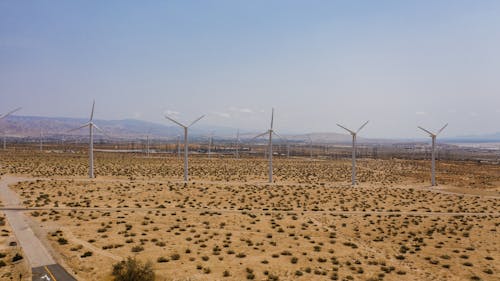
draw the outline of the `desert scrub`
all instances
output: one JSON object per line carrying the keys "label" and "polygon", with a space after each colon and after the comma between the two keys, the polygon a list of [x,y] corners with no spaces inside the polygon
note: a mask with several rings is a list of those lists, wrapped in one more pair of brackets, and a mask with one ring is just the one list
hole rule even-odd
{"label": "desert scrub", "polygon": [[144,264],[134,258],[129,257],[125,260],[117,263],[113,265],[112,276],[114,277],[114,281],[155,281],[155,275],[150,262],[147,262]]}

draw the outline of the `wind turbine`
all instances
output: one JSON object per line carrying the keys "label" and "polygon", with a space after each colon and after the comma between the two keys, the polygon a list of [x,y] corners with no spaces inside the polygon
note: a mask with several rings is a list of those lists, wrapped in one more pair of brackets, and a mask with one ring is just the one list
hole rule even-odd
{"label": "wind turbine", "polygon": [[[6,118],[10,115],[22,109],[20,108],[22,107],[19,107],[3,115],[0,115],[0,120],[2,120]],[[6,150],[6,133],[4,130],[3,139],[3,150]]]}
{"label": "wind turbine", "polygon": [[432,157],[431,168],[431,182],[432,186],[436,186],[437,185],[435,179],[435,152],[436,138],[448,125],[449,124],[445,124],[437,133],[434,133],[419,126],[417,127],[420,129],[425,132],[429,134],[429,135],[432,139],[432,154],[431,159]]}
{"label": "wind turbine", "polygon": [[39,144],[40,152],[44,151],[43,150],[43,132],[41,127],[40,129],[40,146]]}
{"label": "wind turbine", "polygon": [[282,139],[282,141],[286,142],[285,143],[286,151],[286,157],[289,158],[290,156],[290,147],[288,139],[287,139],[283,137],[282,137],[276,133],[275,134]]}
{"label": "wind turbine", "polygon": [[308,135],[309,143],[310,159],[311,161],[313,157],[312,145],[313,143],[311,138],[310,135]]}
{"label": "wind turbine", "polygon": [[93,130],[94,128],[105,135],[106,135],[103,130],[93,123],[93,119],[95,103],[95,99],[93,102],[90,118],[88,122],[84,124],[83,124],[79,127],[69,130],[68,132],[76,131],[77,130],[87,127],[89,128],[89,178],[94,178],[94,167],[93,148],[94,134]]}
{"label": "wind turbine", "polygon": [[282,142],[284,142],[285,143],[286,151],[287,158],[289,158],[289,144],[288,139],[287,139],[284,137],[273,131],[273,135],[274,134],[280,138]]}
{"label": "wind turbine", "polygon": [[148,159],[150,156],[150,141],[151,127],[148,131],[147,135],[146,136],[146,155]]}
{"label": "wind turbine", "polygon": [[338,126],[349,132],[352,136],[352,174],[351,178],[352,182],[352,186],[356,186],[356,151],[357,147],[356,140],[357,134],[367,125],[369,121],[367,121],[355,132],[339,124],[336,125]]}
{"label": "wind turbine", "polygon": [[238,160],[239,156],[239,152],[240,138],[239,129],[237,130],[236,139],[236,157]]}
{"label": "wind turbine", "polygon": [[273,162],[272,164],[273,159],[272,142],[272,138],[273,134],[281,138],[283,138],[273,130],[274,110],[274,108],[272,108],[272,113],[271,118],[270,129],[263,133],[254,137],[254,139],[257,138],[267,135],[269,136],[268,145],[269,168],[269,183],[273,183]]}
{"label": "wind turbine", "polygon": [[211,149],[213,142],[213,138],[214,132],[212,131],[208,137],[208,158],[212,157],[211,156]]}
{"label": "wind turbine", "polygon": [[177,121],[166,115],[164,117],[167,119],[180,126],[184,129],[184,181],[188,182],[188,129],[197,122],[205,116],[206,115],[203,115],[196,119],[188,125],[187,126]]}

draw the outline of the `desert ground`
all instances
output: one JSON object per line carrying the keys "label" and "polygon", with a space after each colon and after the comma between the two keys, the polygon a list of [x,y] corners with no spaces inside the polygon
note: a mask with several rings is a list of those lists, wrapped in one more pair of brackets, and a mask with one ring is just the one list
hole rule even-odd
{"label": "desert ground", "polygon": [[[39,227],[39,234],[54,248],[55,256],[78,280],[111,280],[112,265],[130,256],[153,265],[157,280],[500,280],[500,234],[500,166],[463,161],[439,161],[437,168],[438,187],[430,188],[429,161],[358,159],[358,186],[350,187],[351,160],[328,160],[276,157],[274,164],[275,183],[267,183],[267,160],[256,158],[211,157],[195,156],[190,159],[190,182],[182,182],[182,160],[174,156],[146,157],[142,154],[110,153],[96,153],[96,179],[87,179],[87,154],[83,151],[76,153],[56,153],[11,150],[1,153],[1,176],[29,178],[11,186],[20,198],[27,212]],[[14,241],[7,223],[0,216],[0,252],[6,265],[0,267],[1,280],[27,273],[27,264],[23,262],[11,263],[12,256],[23,249],[8,244]]]}

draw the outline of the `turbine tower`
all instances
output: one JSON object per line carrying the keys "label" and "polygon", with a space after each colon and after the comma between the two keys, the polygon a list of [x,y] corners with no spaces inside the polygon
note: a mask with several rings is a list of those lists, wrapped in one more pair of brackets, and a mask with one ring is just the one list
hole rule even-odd
{"label": "turbine tower", "polygon": [[89,128],[89,178],[94,178],[94,167],[93,148],[94,134],[93,130],[94,128],[105,135],[104,131],[97,126],[93,121],[94,110],[95,104],[95,99],[93,102],[90,118],[88,122],[84,124],[83,124],[79,127],[69,130],[68,132],[76,131],[77,130],[87,127]]}
{"label": "turbine tower", "polygon": [[419,126],[417,127],[430,135],[429,136],[432,138],[432,153],[431,159],[432,157],[431,164],[431,182],[432,186],[436,186],[435,173],[435,151],[436,139],[439,134],[449,125],[447,124],[446,124],[436,133],[434,133]]}
{"label": "turbine tower", "polygon": [[352,186],[356,186],[356,152],[357,148],[356,139],[358,133],[367,125],[369,121],[367,121],[356,131],[355,132],[339,124],[336,125],[338,126],[349,132],[352,136],[352,174],[351,178],[352,182]]}
{"label": "turbine tower", "polygon": [[[2,120],[6,118],[10,115],[22,109],[20,108],[22,107],[19,107],[3,115],[0,115],[0,120]],[[3,137],[3,150],[6,150],[6,133],[4,130]]]}
{"label": "turbine tower", "polygon": [[187,126],[181,123],[166,115],[164,117],[169,120],[178,125],[184,129],[184,181],[187,182],[188,180],[188,129],[197,122],[205,116],[203,115],[196,119],[188,125]]}
{"label": "turbine tower", "polygon": [[254,137],[253,139],[268,135],[269,138],[268,143],[268,147],[269,171],[268,170],[269,176],[269,183],[273,183],[273,162],[272,164],[273,159],[272,142],[272,138],[273,134],[281,138],[281,136],[276,133],[273,129],[274,112],[274,108],[272,108],[272,113],[271,118],[270,129],[267,131],[261,134]]}

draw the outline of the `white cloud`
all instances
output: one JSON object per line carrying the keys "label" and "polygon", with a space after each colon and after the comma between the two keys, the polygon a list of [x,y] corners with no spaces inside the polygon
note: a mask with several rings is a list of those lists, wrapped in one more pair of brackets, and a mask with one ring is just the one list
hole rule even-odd
{"label": "white cloud", "polygon": [[229,110],[232,111],[243,113],[253,113],[253,110],[248,108],[242,108],[234,107],[230,107]]}
{"label": "white cloud", "polygon": [[169,116],[174,116],[174,117],[179,115],[181,113],[176,111],[175,111],[167,109],[167,110],[164,111],[165,114]]}
{"label": "white cloud", "polygon": [[219,117],[225,118],[229,118],[232,116],[228,113],[220,112],[213,112],[211,113]]}
{"label": "white cloud", "polygon": [[424,111],[418,111],[417,110],[416,115],[428,115],[428,113]]}

